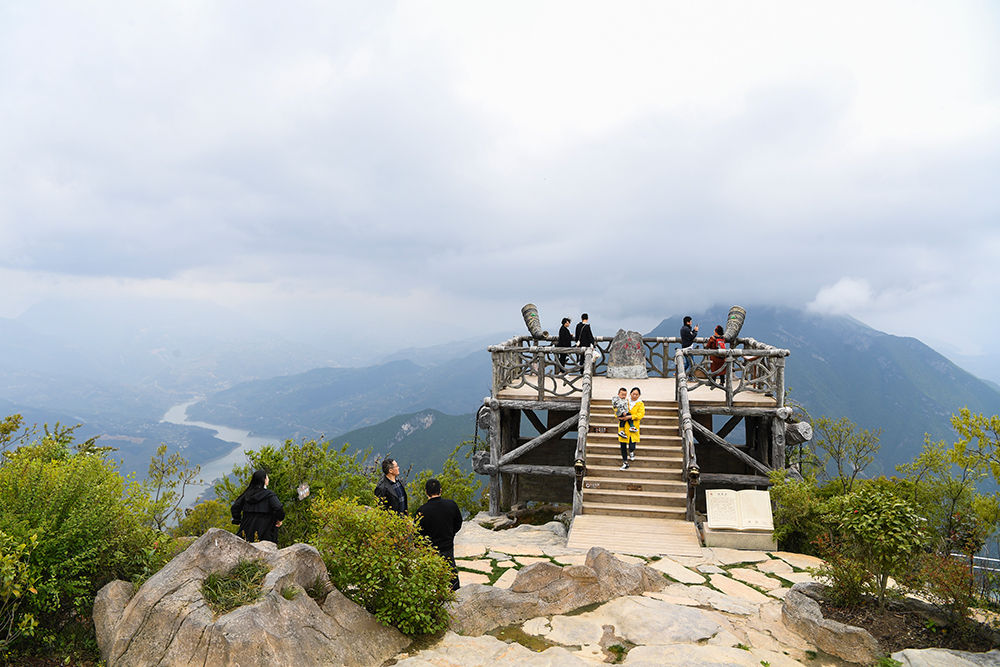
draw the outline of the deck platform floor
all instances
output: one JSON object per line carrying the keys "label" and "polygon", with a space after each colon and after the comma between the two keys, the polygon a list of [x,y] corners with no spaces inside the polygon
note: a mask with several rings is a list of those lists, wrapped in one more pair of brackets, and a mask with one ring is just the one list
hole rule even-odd
{"label": "deck platform floor", "polygon": [[588,549],[594,546],[599,546],[615,552],[645,556],[664,555],[692,556],[697,557],[702,555],[701,547],[696,528],[692,522],[680,520],[624,517],[580,514],[574,518],[568,537],[567,546],[571,548]]}

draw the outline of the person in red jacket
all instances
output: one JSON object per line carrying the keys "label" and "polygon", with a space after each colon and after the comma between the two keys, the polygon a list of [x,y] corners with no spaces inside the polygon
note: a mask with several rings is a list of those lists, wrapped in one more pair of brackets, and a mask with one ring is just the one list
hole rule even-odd
{"label": "person in red jacket", "polygon": [[[711,374],[712,380],[721,387],[725,387],[725,357],[719,356],[712,356],[710,362]],[[724,331],[722,325],[716,326],[713,334],[705,345],[706,349],[714,349],[725,350],[726,346],[724,336]]]}

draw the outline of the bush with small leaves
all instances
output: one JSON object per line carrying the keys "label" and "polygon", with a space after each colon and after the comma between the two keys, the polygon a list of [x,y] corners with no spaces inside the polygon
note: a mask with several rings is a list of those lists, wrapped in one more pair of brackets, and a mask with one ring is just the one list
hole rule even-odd
{"label": "bush with small leaves", "polygon": [[0,529],[18,544],[26,544],[32,535],[37,535],[37,544],[30,555],[29,571],[38,594],[26,599],[23,608],[38,619],[40,626],[35,639],[48,644],[60,643],[58,633],[70,622],[89,616],[97,589],[114,578],[128,579],[145,568],[148,548],[156,541],[157,534],[144,524],[141,514],[142,487],[124,479],[100,449],[71,452],[71,430],[47,433],[40,441],[6,453],[0,468],[0,498],[4,499],[0,520]]}
{"label": "bush with small leaves", "polygon": [[28,562],[32,551],[37,545],[37,537],[33,533],[26,541],[21,542],[0,531],[0,663],[5,663],[9,655],[8,648],[19,636],[31,637],[38,623],[30,612],[25,612],[20,608],[27,598],[37,594],[34,584],[34,577],[30,571]]}
{"label": "bush with small leaves", "polygon": [[411,517],[361,505],[352,500],[317,498],[312,505],[313,521],[317,528],[312,543],[322,554],[333,584],[346,596],[365,608],[384,624],[394,626],[407,635],[428,634],[442,629],[448,624],[448,615],[444,605],[454,597],[451,587],[452,572],[450,566],[418,531]]}

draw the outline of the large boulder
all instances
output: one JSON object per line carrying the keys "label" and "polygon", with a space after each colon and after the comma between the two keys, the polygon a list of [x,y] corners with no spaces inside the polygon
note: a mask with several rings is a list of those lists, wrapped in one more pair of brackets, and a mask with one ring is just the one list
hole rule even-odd
{"label": "large boulder", "polygon": [[[249,543],[225,530],[211,529],[142,585],[133,596],[130,583],[113,581],[99,591],[93,613],[99,648],[108,666],[145,664],[170,665],[287,665],[320,664],[366,665],[379,664],[392,657],[410,641],[395,629],[382,626],[373,616],[331,586],[321,555],[311,546],[298,544],[279,550],[272,542]],[[201,593],[202,582],[210,573],[224,573],[243,560],[263,560],[271,568],[263,583],[263,595],[255,602],[216,617]],[[304,591],[318,587],[328,591],[321,606]]]}
{"label": "large boulder", "polygon": [[879,658],[883,653],[877,641],[867,630],[824,618],[822,611],[816,599],[822,597],[823,586],[813,583],[798,583],[791,588],[783,600],[782,609],[782,619],[788,627],[823,651],[847,661],[867,665]]}
{"label": "large boulder", "polygon": [[669,583],[661,573],[643,564],[630,565],[619,560],[602,547],[592,547],[587,555],[585,565],[561,567],[549,562],[536,563],[520,570],[509,589],[472,584],[461,588],[452,607],[452,629],[464,635],[481,635],[492,629],[527,620],[533,617],[564,613],[585,606],[629,595],[640,595],[644,592],[661,590]]}
{"label": "large boulder", "polygon": [[647,378],[645,351],[641,333],[619,329],[614,337],[610,346],[607,364],[607,378],[643,379]]}

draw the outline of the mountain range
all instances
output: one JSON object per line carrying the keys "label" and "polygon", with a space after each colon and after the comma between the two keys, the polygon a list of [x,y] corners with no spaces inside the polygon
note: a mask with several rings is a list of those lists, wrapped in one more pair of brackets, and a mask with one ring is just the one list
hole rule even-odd
{"label": "mountain range", "polygon": [[[949,418],[962,407],[991,414],[1000,412],[1000,391],[991,383],[975,377],[918,340],[883,333],[849,317],[818,314],[799,309],[765,306],[750,306],[741,335],[791,351],[786,367],[786,383],[791,397],[813,416],[847,417],[865,429],[881,429],[881,450],[873,470],[892,473],[895,465],[911,460],[923,445],[925,432],[935,439],[952,437]],[[189,411],[196,419],[246,428],[262,433],[283,433],[292,436],[342,433],[382,421],[398,414],[429,408],[450,414],[474,413],[489,390],[490,356],[486,350],[453,359],[447,358],[447,348],[435,348],[439,365],[421,366],[404,359],[366,368],[319,368],[303,374],[253,381],[212,395]],[[729,307],[717,307],[692,315],[702,326],[699,335],[707,336],[716,323],[725,322]],[[681,323],[680,315],[662,320],[647,336],[677,336]],[[455,442],[440,445],[440,452],[454,448]]]}
{"label": "mountain range", "polygon": [[[485,347],[521,330],[447,344],[400,349],[367,366],[333,367],[329,352],[291,341],[207,308],[178,312],[159,303],[132,303],[127,313],[88,302],[37,306],[15,320],[0,318],[0,412],[24,414],[26,423],[82,423],[78,436],[102,435],[105,444],[118,447],[124,470],[144,474],[150,456],[161,442],[199,464],[239,447],[200,427],[159,422],[166,409],[200,394],[205,399],[188,408],[189,419],[247,429],[276,439],[325,437],[357,447],[428,461],[426,467],[434,467],[475,429],[472,415],[490,390],[491,360]],[[791,396],[813,416],[847,417],[866,428],[882,428],[878,469],[887,472],[918,454],[926,432],[934,438],[953,439],[948,418],[962,407],[990,414],[1000,413],[1000,387],[976,377],[916,339],[885,334],[848,317],[817,314],[800,309],[750,305],[741,335],[790,350],[785,377]],[[722,306],[692,314],[703,335],[725,320],[729,308]],[[648,335],[677,336],[681,317],[664,318]],[[614,335],[613,323],[605,328],[595,322],[596,335]]]}

